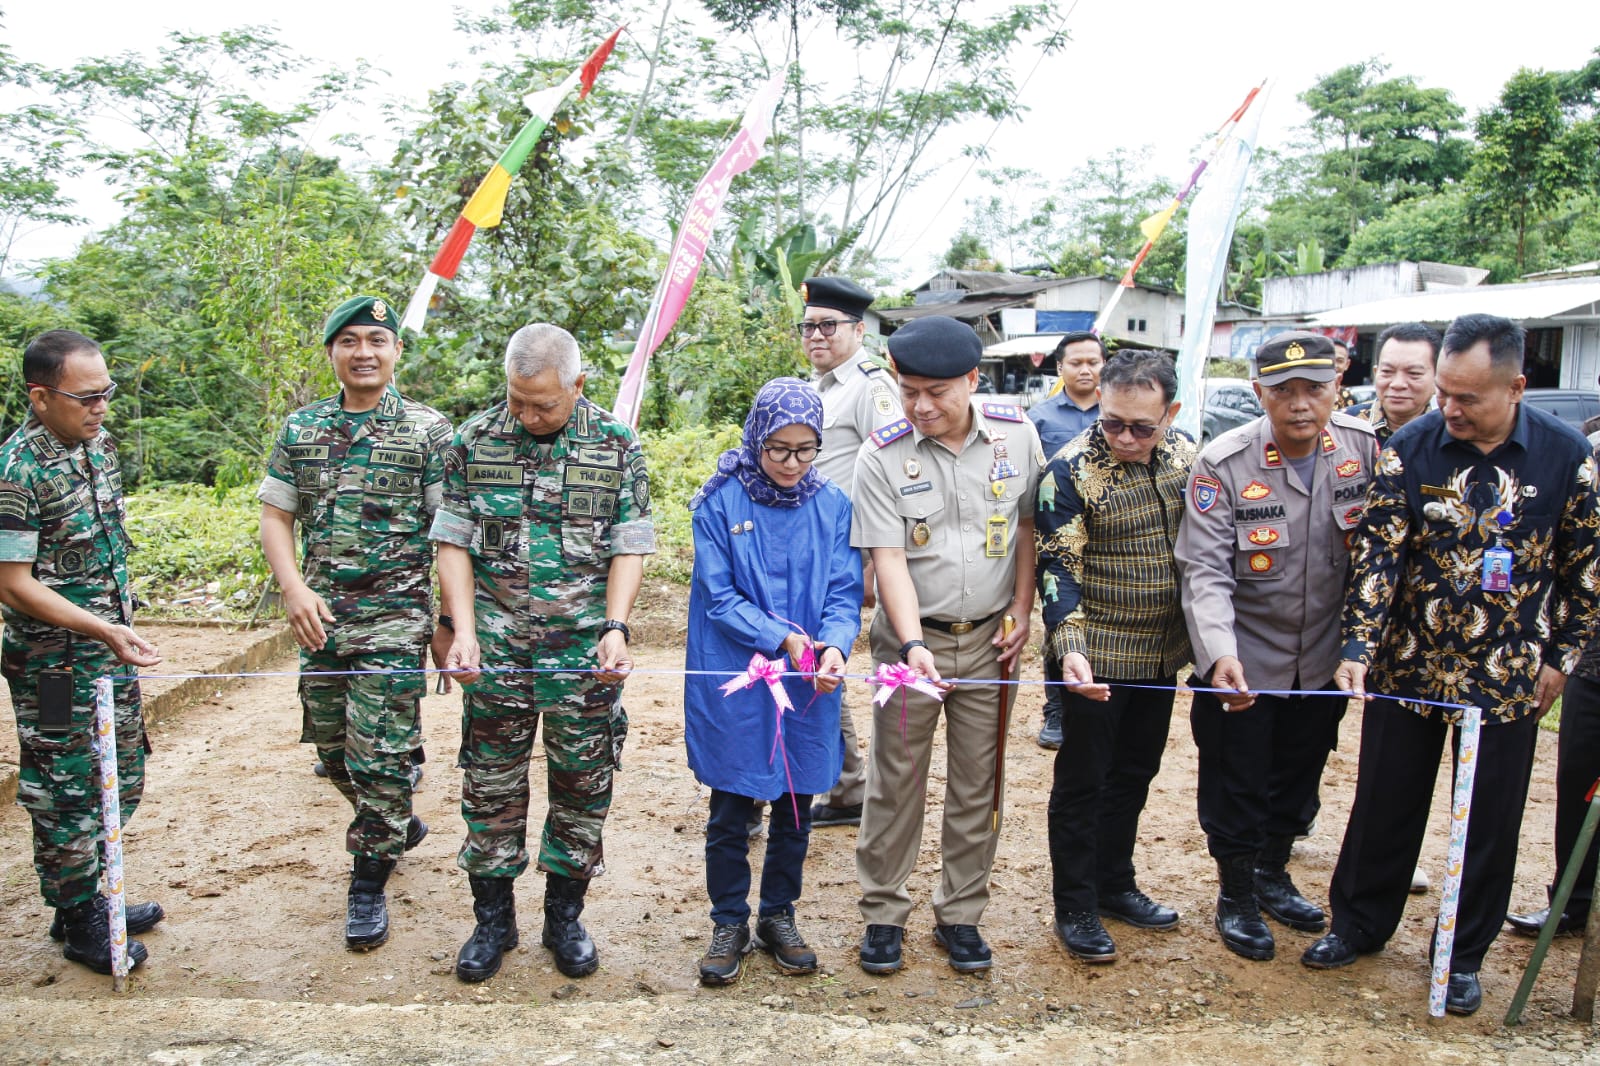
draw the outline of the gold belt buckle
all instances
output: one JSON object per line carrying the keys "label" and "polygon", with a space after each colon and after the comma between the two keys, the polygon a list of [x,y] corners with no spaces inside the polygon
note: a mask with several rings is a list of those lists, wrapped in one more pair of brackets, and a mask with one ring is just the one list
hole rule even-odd
{"label": "gold belt buckle", "polygon": [[950,624],[949,632],[953,635],[963,635],[972,631],[976,625],[972,622],[968,621],[961,621]]}

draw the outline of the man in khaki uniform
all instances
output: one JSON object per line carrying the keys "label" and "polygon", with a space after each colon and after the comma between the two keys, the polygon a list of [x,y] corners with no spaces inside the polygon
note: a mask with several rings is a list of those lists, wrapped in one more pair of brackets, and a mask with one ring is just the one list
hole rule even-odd
{"label": "man in khaki uniform", "polygon": [[1174,550],[1182,580],[1184,612],[1194,652],[1197,685],[1231,692],[1195,692],[1190,721],[1199,756],[1198,809],[1222,881],[1215,924],[1227,948],[1249,959],[1272,959],[1276,946],[1259,908],[1294,929],[1319,932],[1326,924],[1324,912],[1301,897],[1285,868],[1294,837],[1306,829],[1306,816],[1348,700],[1342,696],[1257,696],[1252,690],[1328,690],[1340,656],[1339,624],[1349,566],[1348,534],[1359,521],[1378,450],[1373,432],[1365,421],[1332,410],[1338,387],[1333,345],[1324,336],[1295,332],[1277,336],[1256,351],[1256,388],[1267,414],[1216,439],[1198,456],[1190,479],[1187,509]]}
{"label": "man in khaki uniform", "polygon": [[[942,710],[946,720],[947,770],[941,841],[942,878],[934,895],[935,941],[948,952],[951,966],[962,973],[988,969],[993,960],[977,928],[987,902],[989,876],[998,837],[991,823],[1001,703],[1014,700],[1015,687],[970,683],[998,679],[1026,644],[1034,593],[1034,489],[1044,462],[1036,430],[1014,405],[974,403],[982,345],[972,328],[949,317],[930,317],[910,322],[889,338],[906,418],[874,433],[857,458],[852,545],[870,550],[877,577],[880,604],[870,631],[874,661],[905,663],[924,680],[962,679],[939,700],[908,689],[876,709],[857,859],[866,929],[859,960],[868,973],[891,974],[900,968],[904,927],[913,905],[905,886],[919,852],[933,734]],[[1001,628],[1006,614],[1017,622],[1009,636]]]}
{"label": "man in khaki uniform", "polygon": [[[862,348],[865,332],[864,316],[874,297],[869,291],[843,277],[814,277],[800,286],[806,312],[798,327],[804,351],[814,370],[813,385],[823,398],[822,448],[814,467],[852,497],[857,453],[869,434],[903,417],[895,383],[884,362]],[[859,825],[865,786],[865,772],[858,746],[857,736],[847,699],[841,707],[841,727],[846,747],[840,779],[831,791],[819,797],[812,810],[812,826]],[[864,559],[864,606],[873,605],[873,575],[870,562]]]}

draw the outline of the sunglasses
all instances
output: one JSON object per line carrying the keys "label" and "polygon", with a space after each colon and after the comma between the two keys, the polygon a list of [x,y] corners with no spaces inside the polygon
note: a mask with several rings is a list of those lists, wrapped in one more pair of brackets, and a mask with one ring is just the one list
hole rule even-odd
{"label": "sunglasses", "polygon": [[1160,424],[1153,425],[1127,422],[1122,420],[1102,417],[1100,421],[1103,432],[1108,438],[1119,436],[1125,430],[1129,432],[1136,438],[1140,440],[1148,440],[1163,430]]}
{"label": "sunglasses", "polygon": [[803,338],[809,338],[819,333],[825,338],[832,338],[841,324],[852,324],[861,320],[854,318],[840,319],[827,319],[816,321],[804,321],[796,324],[796,329]]}
{"label": "sunglasses", "polygon": [[99,392],[83,394],[74,393],[51,386],[34,383],[28,383],[28,388],[43,388],[53,393],[67,397],[86,407],[92,406],[102,401],[109,402],[117,390],[118,384],[113,381],[107,388]]}

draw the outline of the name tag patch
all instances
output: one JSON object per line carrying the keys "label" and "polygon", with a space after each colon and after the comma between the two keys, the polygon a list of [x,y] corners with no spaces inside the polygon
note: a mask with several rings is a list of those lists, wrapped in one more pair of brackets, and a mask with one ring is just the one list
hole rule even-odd
{"label": "name tag patch", "polygon": [[468,463],[466,472],[468,484],[492,484],[512,486],[520,486],[523,482],[523,468],[517,464]]}

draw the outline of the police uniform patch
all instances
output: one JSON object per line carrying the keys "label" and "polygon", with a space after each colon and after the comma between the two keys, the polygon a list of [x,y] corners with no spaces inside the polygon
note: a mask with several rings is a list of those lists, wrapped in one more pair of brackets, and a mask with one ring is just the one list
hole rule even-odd
{"label": "police uniform patch", "polygon": [[1266,573],[1273,567],[1272,557],[1264,552],[1256,552],[1249,557],[1248,564],[1252,571],[1258,573]]}
{"label": "police uniform patch", "polygon": [[1251,531],[1247,538],[1250,543],[1259,546],[1268,546],[1276,543],[1280,538],[1280,533],[1272,527],[1262,526]]}
{"label": "police uniform patch", "polygon": [[1220,497],[1221,484],[1216,479],[1203,475],[1196,475],[1191,483],[1190,498],[1191,502],[1198,512],[1205,513],[1212,509]]}
{"label": "police uniform patch", "polygon": [[1363,506],[1359,505],[1349,508],[1344,514],[1344,520],[1346,524],[1353,524],[1360,519],[1363,513]]}
{"label": "police uniform patch", "polygon": [[872,390],[874,409],[881,414],[892,414],[894,409],[892,397],[886,388]]}
{"label": "police uniform patch", "polygon": [[1336,472],[1339,478],[1348,478],[1353,477],[1360,473],[1361,467],[1359,460],[1352,458],[1340,464],[1336,468]]}
{"label": "police uniform patch", "polygon": [[1012,422],[1022,422],[1025,417],[1017,405],[993,403],[985,403],[980,407],[985,417]]}
{"label": "police uniform patch", "polygon": [[1271,488],[1256,480],[1251,480],[1239,493],[1243,499],[1254,501],[1265,498],[1271,494]]}
{"label": "police uniform patch", "polygon": [[869,437],[876,447],[881,448],[911,432],[913,425],[906,419],[902,418],[888,424],[873,432]]}

